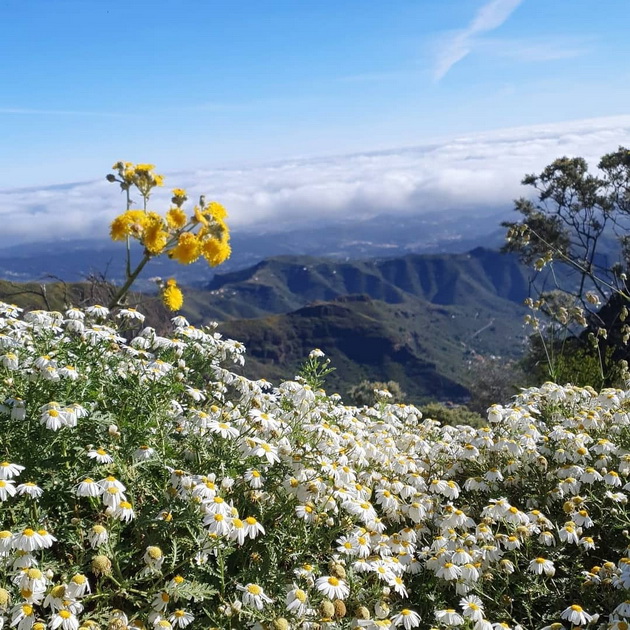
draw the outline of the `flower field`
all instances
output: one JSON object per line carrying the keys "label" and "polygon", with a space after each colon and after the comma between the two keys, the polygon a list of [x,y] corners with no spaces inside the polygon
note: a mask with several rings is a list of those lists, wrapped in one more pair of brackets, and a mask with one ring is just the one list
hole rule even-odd
{"label": "flower field", "polygon": [[375,407],[354,408],[299,379],[278,384],[248,380],[232,371],[245,358],[243,345],[174,317],[172,335],[163,337],[143,325],[143,315],[130,308],[111,314],[105,307],[21,314],[18,308],[2,304],[0,316],[0,626],[28,629],[221,628],[289,629],[399,628],[627,628],[630,617],[630,517],[627,509],[630,469],[630,392],[547,385],[524,391],[511,404],[490,407],[487,428],[441,426],[409,406],[382,403]]}

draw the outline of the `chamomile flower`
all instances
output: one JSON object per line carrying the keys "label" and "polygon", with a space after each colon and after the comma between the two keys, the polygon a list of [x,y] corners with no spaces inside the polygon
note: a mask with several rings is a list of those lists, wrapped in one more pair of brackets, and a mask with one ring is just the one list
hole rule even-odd
{"label": "chamomile flower", "polygon": [[20,475],[20,473],[26,468],[18,464],[7,462],[9,461],[4,461],[0,463],[0,480],[9,480]]}
{"label": "chamomile flower", "polygon": [[120,502],[116,508],[112,512],[112,516],[116,519],[120,520],[124,522],[129,522],[134,519],[135,515],[134,511],[132,507],[131,503],[125,500]]}
{"label": "chamomile flower", "polygon": [[24,482],[26,483],[19,484],[16,489],[18,495],[24,496],[28,496],[35,499],[40,498],[43,494],[43,490],[33,482]]}
{"label": "chamomile flower", "polygon": [[44,541],[37,531],[31,528],[25,528],[22,532],[14,536],[12,540],[12,548],[22,551],[30,552],[43,549],[45,545]]}
{"label": "chamomile flower", "polygon": [[237,589],[243,592],[242,600],[243,605],[252,607],[262,611],[266,604],[272,603],[272,599],[266,595],[261,587],[254,583],[249,583],[245,586],[237,585]]}
{"label": "chamomile flower", "polygon": [[113,458],[106,450],[102,448],[92,449],[88,451],[87,456],[92,459],[96,460],[100,464],[108,464],[113,462]]}
{"label": "chamomile flower", "polygon": [[412,610],[406,608],[401,610],[399,614],[394,616],[392,619],[392,623],[397,627],[402,625],[405,630],[410,630],[419,626],[421,621],[421,618],[419,614]]}
{"label": "chamomile flower", "polygon": [[435,616],[438,621],[446,625],[453,626],[458,626],[464,624],[464,618],[460,615],[459,615],[455,609],[441,609],[435,611]]}
{"label": "chamomile flower", "polygon": [[70,599],[77,599],[91,592],[89,581],[85,575],[77,573],[70,580],[67,585],[67,594]]}
{"label": "chamomile flower", "polygon": [[263,487],[264,481],[265,479],[261,473],[257,470],[253,469],[249,469],[244,473],[244,478],[249,484],[253,489],[259,489]]}
{"label": "chamomile flower", "polygon": [[263,526],[258,522],[256,518],[251,516],[244,519],[244,524],[246,536],[251,537],[249,538],[254,539],[260,534],[265,534],[265,530]]}
{"label": "chamomile flower", "polygon": [[537,557],[529,563],[528,570],[533,573],[539,575],[544,574],[548,576],[553,576],[555,573],[555,568],[553,562],[543,557]]}
{"label": "chamomile flower", "polygon": [[165,611],[168,605],[171,600],[171,596],[165,590],[156,594],[153,599],[151,605],[153,610],[159,613]]}
{"label": "chamomile flower", "polygon": [[6,501],[9,497],[13,497],[16,493],[15,481],[9,480],[0,479],[0,501]]}
{"label": "chamomile flower", "polygon": [[173,613],[169,618],[169,622],[171,623],[174,628],[184,628],[190,624],[195,618],[193,614],[183,609],[176,609]]}
{"label": "chamomile flower", "polygon": [[103,488],[96,482],[91,478],[86,478],[75,486],[75,492],[77,496],[90,497],[96,497],[103,493]]}
{"label": "chamomile flower", "polygon": [[585,611],[580,605],[574,604],[564,610],[561,614],[561,618],[568,620],[572,624],[578,626],[583,626],[588,624],[592,620],[592,616]]}
{"label": "chamomile flower", "polygon": [[294,613],[296,616],[301,617],[307,613],[308,609],[307,600],[308,602],[308,596],[306,592],[295,586],[286,594],[286,607],[287,611]]}
{"label": "chamomile flower", "polygon": [[101,525],[95,524],[89,531],[87,535],[89,543],[94,550],[98,547],[107,543],[109,539],[109,535],[107,529]]}
{"label": "chamomile flower", "polygon": [[460,599],[460,604],[464,617],[476,621],[481,621],[484,617],[484,613],[482,600],[478,596],[470,595]]}
{"label": "chamomile flower", "polygon": [[322,576],[316,580],[315,585],[317,589],[326,597],[332,600],[337,599],[342,600],[349,596],[350,591],[345,581],[339,578],[332,576]]}
{"label": "chamomile flower", "polygon": [[33,605],[25,602],[14,607],[11,612],[11,627],[17,627],[17,630],[30,630],[35,622],[34,609]]}
{"label": "chamomile flower", "polygon": [[134,451],[133,456],[134,461],[139,462],[148,460],[152,458],[155,453],[155,449],[145,445],[143,445]]}

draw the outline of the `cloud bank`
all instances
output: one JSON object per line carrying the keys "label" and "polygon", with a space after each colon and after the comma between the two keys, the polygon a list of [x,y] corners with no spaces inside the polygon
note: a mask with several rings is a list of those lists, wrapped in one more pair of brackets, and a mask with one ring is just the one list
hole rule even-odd
{"label": "cloud bank", "polygon": [[[585,157],[594,168],[601,154],[616,150],[619,145],[630,146],[630,115],[510,129],[456,137],[421,146],[312,159],[302,159],[236,169],[219,169],[166,173],[166,188],[154,194],[151,206],[161,212],[168,207],[169,187],[185,187],[192,200],[203,194],[224,204],[228,210],[233,229],[260,229],[264,231],[293,227],[301,223],[345,218],[354,220],[385,213],[401,215],[428,212],[458,212],[473,209],[510,210],[512,199],[528,192],[519,184],[525,174],[538,171],[555,158],[565,155]],[[107,235],[110,220],[124,209],[124,201],[118,187],[103,180],[37,188],[0,189],[0,221],[3,227],[2,246],[57,239],[102,238]]]}

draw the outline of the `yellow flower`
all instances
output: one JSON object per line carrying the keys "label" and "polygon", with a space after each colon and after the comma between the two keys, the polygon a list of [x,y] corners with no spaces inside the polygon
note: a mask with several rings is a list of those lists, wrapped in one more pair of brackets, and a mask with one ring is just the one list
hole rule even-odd
{"label": "yellow flower", "polygon": [[170,251],[169,256],[182,264],[190,264],[196,261],[199,257],[201,253],[201,244],[194,234],[186,232],[180,235],[177,243],[174,248]]}
{"label": "yellow flower", "polygon": [[162,294],[162,298],[163,302],[168,309],[174,311],[179,310],[183,304],[183,295],[176,283],[175,279],[169,279],[167,282]]}
{"label": "yellow flower", "polygon": [[141,235],[148,218],[147,214],[141,210],[128,210],[114,219],[110,227],[110,235],[113,240],[123,240],[128,236],[134,236],[137,238]]}
{"label": "yellow flower", "polygon": [[142,241],[148,252],[154,255],[160,254],[166,246],[169,235],[163,228],[164,225],[161,217],[155,213],[150,213],[146,223]]}
{"label": "yellow flower", "polygon": [[231,249],[227,240],[221,240],[214,238],[209,238],[204,240],[201,247],[201,252],[208,263],[212,266],[216,266],[224,262],[231,255]]}
{"label": "yellow flower", "polygon": [[223,205],[217,202],[213,201],[208,206],[207,210],[215,220],[219,221],[225,219],[227,216],[227,212]]}
{"label": "yellow flower", "polygon": [[182,228],[186,225],[187,221],[187,215],[182,209],[178,207],[174,207],[169,210],[166,215],[166,220],[169,227],[173,230],[178,230]]}
{"label": "yellow flower", "polygon": [[144,173],[148,173],[154,170],[155,169],[155,165],[150,164],[146,164],[142,163],[144,164],[138,164],[135,166],[135,170],[137,174]]}
{"label": "yellow flower", "polygon": [[172,202],[178,206],[180,206],[187,200],[186,189],[176,188],[171,191],[173,196]]}

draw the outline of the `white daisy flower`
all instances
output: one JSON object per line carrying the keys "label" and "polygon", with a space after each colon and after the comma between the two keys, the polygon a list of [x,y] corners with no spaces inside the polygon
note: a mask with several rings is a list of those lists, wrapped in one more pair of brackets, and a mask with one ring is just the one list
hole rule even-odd
{"label": "white daisy flower", "polygon": [[84,574],[76,573],[67,584],[67,594],[70,599],[77,599],[91,592],[91,589],[87,578]]}
{"label": "white daisy flower", "polygon": [[26,482],[17,486],[17,493],[20,495],[25,495],[29,496],[33,498],[40,498],[43,494],[43,490],[33,482]]}
{"label": "white daisy flower", "polygon": [[7,530],[0,530],[0,557],[9,553],[12,548],[12,544],[13,536],[11,532]]}
{"label": "white daisy flower", "polygon": [[459,615],[455,609],[442,609],[435,611],[435,616],[438,621],[447,625],[456,626],[462,625],[464,622],[464,618],[460,615]]}
{"label": "white daisy flower", "polygon": [[245,586],[237,585],[237,589],[243,592],[243,598],[242,596],[243,605],[253,607],[259,610],[262,610],[266,604],[272,603],[273,600],[267,596],[259,585],[253,583],[249,583]]}
{"label": "white daisy flower", "polygon": [[194,619],[194,615],[191,613],[183,609],[178,609],[173,612],[173,614],[168,618],[173,627],[178,628],[184,628],[190,624]]}
{"label": "white daisy flower", "polygon": [[153,610],[157,612],[162,612],[166,610],[171,599],[170,595],[164,591],[155,595],[154,599],[152,601],[151,605]]}
{"label": "white daisy flower", "polygon": [[101,525],[98,524],[93,526],[87,534],[88,540],[92,548],[95,549],[100,546],[106,544],[109,538],[109,535],[107,529]]}
{"label": "white daisy flower", "polygon": [[539,575],[543,573],[548,576],[553,576],[555,573],[555,568],[553,562],[543,557],[537,557],[529,563],[528,570],[533,573]]}
{"label": "white daisy flower", "polygon": [[405,630],[410,630],[419,626],[421,621],[420,615],[414,611],[409,609],[402,609],[400,613],[392,618],[392,623],[396,626],[403,626]]}
{"label": "white daisy flower", "polygon": [[0,480],[8,480],[20,475],[20,474],[26,467],[5,461],[0,463]]}
{"label": "white daisy flower", "polygon": [[103,464],[108,464],[113,462],[113,457],[109,454],[108,454],[106,450],[102,448],[94,449],[88,451],[87,456],[92,459],[95,459],[98,463]]}
{"label": "white daisy flower", "polygon": [[17,630],[30,630],[35,622],[34,609],[32,605],[27,603],[23,603],[14,607],[11,611],[11,627],[17,626]]}
{"label": "white daisy flower", "polygon": [[345,581],[333,576],[322,576],[316,580],[316,588],[327,597],[332,600],[337,599],[342,600],[349,596],[350,591]]}
{"label": "white daisy flower", "polygon": [[287,593],[286,600],[286,607],[287,611],[294,613],[296,616],[301,617],[307,613],[308,609],[307,601],[308,599],[307,593],[303,590],[295,586]]}
{"label": "white daisy flower", "polygon": [[0,479],[0,501],[4,501],[16,494],[16,489],[14,480],[8,480]]}
{"label": "white daisy flower", "polygon": [[225,439],[231,439],[239,437],[239,431],[233,426],[228,422],[224,421],[220,422],[212,420],[207,423],[207,429],[213,433],[218,434]]}
{"label": "white daisy flower", "polygon": [[17,550],[29,552],[38,550],[44,548],[45,543],[41,536],[34,530],[30,528],[25,528],[22,532],[14,536],[12,542],[12,547]]}
{"label": "white daisy flower", "polygon": [[103,488],[96,482],[91,478],[86,478],[82,481],[75,487],[75,492],[77,496],[90,497],[97,497],[103,492]]}
{"label": "white daisy flower", "polygon": [[247,530],[244,521],[238,518],[232,518],[231,523],[231,528],[228,533],[229,538],[236,541],[238,545],[243,545],[245,541],[247,534]]}
{"label": "white daisy flower", "polygon": [[145,445],[141,445],[133,454],[133,458],[135,462],[145,461],[149,459],[154,455],[155,451],[153,448]]}
{"label": "white daisy flower", "polygon": [[246,535],[250,537],[251,539],[255,539],[259,534],[265,534],[265,530],[263,526],[255,518],[250,516],[244,519],[244,526],[246,531]]}
{"label": "white daisy flower", "polygon": [[564,610],[561,614],[561,618],[567,620],[571,623],[578,626],[583,626],[588,624],[592,620],[592,616],[585,611],[580,605],[574,604]]}
{"label": "white daisy flower", "polygon": [[121,501],[119,505],[112,511],[112,516],[115,518],[124,522],[129,522],[134,519],[135,515],[131,504],[127,501]]}
{"label": "white daisy flower", "polygon": [[264,481],[265,479],[259,471],[254,469],[249,469],[244,473],[244,478],[249,484],[253,489],[259,489],[263,487]]}
{"label": "white daisy flower", "polygon": [[462,598],[459,602],[463,612],[463,616],[474,621],[481,621],[483,618],[483,604],[481,599],[477,596],[473,595]]}

